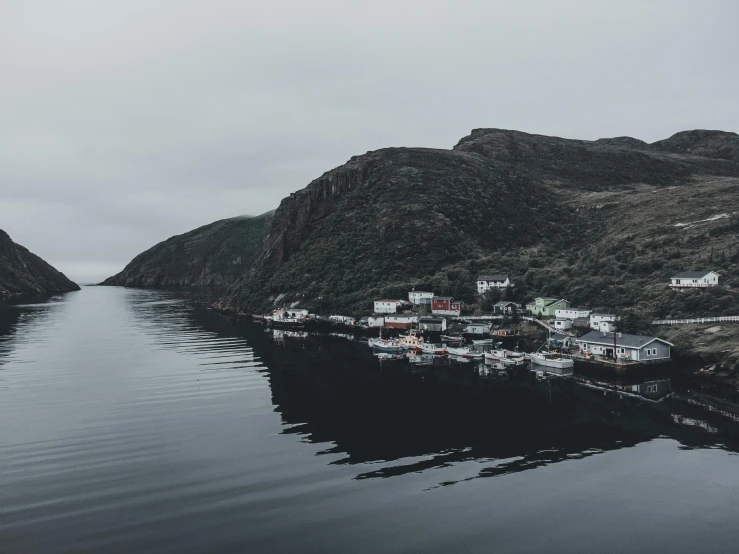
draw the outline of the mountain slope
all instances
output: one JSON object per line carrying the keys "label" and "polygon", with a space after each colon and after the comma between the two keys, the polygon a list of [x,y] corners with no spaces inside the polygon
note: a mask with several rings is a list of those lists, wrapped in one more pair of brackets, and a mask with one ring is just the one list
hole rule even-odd
{"label": "mountain slope", "polygon": [[102,285],[139,286],[223,286],[232,284],[239,277],[249,270],[262,251],[262,246],[272,220],[272,212],[255,217],[239,217],[221,220],[186,233],[172,237],[156,245],[134,258],[120,273],[105,280]]}
{"label": "mountain slope", "polygon": [[[476,129],[452,149],[388,148],[357,156],[283,200],[276,212],[263,252],[250,271],[232,287],[219,305],[225,310],[256,311],[271,305],[296,302],[313,309],[367,311],[371,297],[404,295],[413,284],[474,301],[473,282],[477,272],[512,272],[519,284],[519,292],[570,294],[572,301],[624,306],[628,300],[601,293],[608,280],[588,282],[605,270],[598,266],[598,257],[626,288],[649,279],[663,279],[673,266],[689,269],[701,261],[701,252],[716,242],[713,237],[695,239],[683,228],[654,224],[660,210],[672,209],[673,219],[689,219],[699,206],[690,191],[700,189],[702,196],[716,191],[718,205],[738,210],[736,188],[739,171],[739,135],[717,131],[688,131],[651,145],[628,137],[590,141],[572,140],[497,129]],[[657,254],[638,248],[656,241],[665,249],[679,245],[682,261],[654,267],[652,272],[617,261],[614,245],[639,252],[629,261]],[[683,191],[677,195],[653,194],[654,190],[667,191],[671,186]],[[632,293],[628,302],[640,302]]]}
{"label": "mountain slope", "polygon": [[4,231],[0,230],[0,295],[15,294],[30,294],[50,292],[62,292],[79,290],[79,286],[73,282],[42,259],[21,246],[13,242],[9,236]]}

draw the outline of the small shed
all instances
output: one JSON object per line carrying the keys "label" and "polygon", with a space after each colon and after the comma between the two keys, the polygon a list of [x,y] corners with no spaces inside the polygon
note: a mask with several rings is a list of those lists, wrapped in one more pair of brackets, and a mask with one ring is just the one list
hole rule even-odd
{"label": "small shed", "polygon": [[488,323],[471,323],[464,329],[464,333],[467,334],[483,336],[489,334],[492,326]]}
{"label": "small shed", "polygon": [[435,332],[441,332],[446,331],[447,327],[447,320],[442,317],[419,317],[419,325],[420,329],[424,331]]}

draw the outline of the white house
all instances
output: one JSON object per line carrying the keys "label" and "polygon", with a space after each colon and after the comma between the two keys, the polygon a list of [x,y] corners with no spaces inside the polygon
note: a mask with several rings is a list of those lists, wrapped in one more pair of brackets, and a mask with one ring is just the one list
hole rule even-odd
{"label": "white house", "polygon": [[367,320],[368,326],[372,328],[377,327],[384,327],[385,323],[385,318],[382,316],[369,316]]}
{"label": "white house", "polygon": [[431,300],[434,296],[434,292],[418,291],[413,291],[409,292],[409,300],[412,304],[417,305],[431,305]]}
{"label": "white house", "polygon": [[487,323],[469,323],[463,332],[467,334],[480,335],[485,335],[490,333],[492,325]]}
{"label": "white house", "polygon": [[587,318],[591,315],[591,310],[582,308],[569,308],[559,308],[555,310],[555,317],[558,319],[570,319],[572,320],[580,318]]}
{"label": "white house", "polygon": [[398,308],[401,304],[401,300],[387,299],[374,301],[374,312],[379,314],[380,313],[396,313]]}
{"label": "white house", "polygon": [[573,321],[569,319],[556,319],[554,322],[554,327],[559,330],[568,330],[572,329],[573,323]]}
{"label": "white house", "polygon": [[493,314],[507,314],[522,313],[524,308],[521,305],[511,301],[501,301],[494,304],[493,309]]}
{"label": "white house", "polygon": [[657,361],[670,360],[670,349],[673,345],[665,340],[654,337],[617,333],[615,337],[612,333],[607,333],[596,331],[592,331],[576,340],[582,354],[613,358],[615,346],[617,358],[642,362]]}
{"label": "white house", "polygon": [[614,314],[598,313],[590,313],[590,327],[599,331],[601,322],[608,322],[615,323],[618,317]]}
{"label": "white house", "polygon": [[594,326],[590,325],[592,329],[605,333],[612,333],[616,330],[616,326],[615,322],[609,321],[599,321]]}
{"label": "white house", "polygon": [[674,275],[671,279],[670,287],[679,288],[701,288],[712,287],[718,285],[719,276],[716,272],[710,271],[686,271]]}
{"label": "white house", "polygon": [[510,280],[508,274],[497,274],[495,275],[479,275],[477,281],[477,289],[479,294],[482,294],[491,289],[504,289],[508,287],[513,287],[514,285]]}

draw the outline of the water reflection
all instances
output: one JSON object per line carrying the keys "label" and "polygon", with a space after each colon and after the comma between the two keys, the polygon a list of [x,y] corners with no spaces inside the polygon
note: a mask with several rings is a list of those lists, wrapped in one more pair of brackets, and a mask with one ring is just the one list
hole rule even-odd
{"label": "water reflection", "polygon": [[[228,320],[207,309],[208,294],[96,288],[17,308],[0,308],[1,415],[7,424],[0,427],[0,485],[4,493],[0,516],[0,551],[77,552],[169,552],[484,551],[606,551],[624,547],[624,540],[650,541],[657,529],[665,529],[659,552],[699,547],[708,529],[721,547],[734,544],[736,456],[739,435],[731,401],[712,411],[694,397],[651,402],[615,391],[583,387],[573,380],[539,382],[508,368],[419,356],[411,360],[381,361],[355,336],[266,333],[260,326]],[[653,518],[642,528],[643,513]]]}
{"label": "water reflection", "polygon": [[261,362],[270,386],[274,408],[285,424],[284,434],[297,435],[311,443],[332,445],[318,454],[342,454],[330,464],[356,465],[382,463],[382,467],[358,473],[357,479],[392,477],[476,460],[481,466],[476,478],[503,475],[632,446],[668,435],[690,448],[714,445],[735,450],[737,429],[732,420],[676,398],[658,405],[600,389],[590,389],[567,379],[545,384],[532,382],[526,371],[514,371],[499,364],[419,354],[408,359],[375,356],[362,339],[346,334],[312,335],[302,331],[264,330],[258,325],[226,319],[203,306],[173,303],[157,305],[156,324],[178,326],[177,334],[197,328],[222,337],[243,338],[243,347]]}

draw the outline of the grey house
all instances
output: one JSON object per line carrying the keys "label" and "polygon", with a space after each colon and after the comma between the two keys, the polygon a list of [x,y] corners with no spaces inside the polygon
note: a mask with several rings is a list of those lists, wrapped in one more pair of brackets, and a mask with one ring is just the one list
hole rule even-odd
{"label": "grey house", "polygon": [[[665,340],[654,337],[617,333],[615,340],[616,355],[619,359],[643,362],[666,361],[670,359],[670,349],[673,345]],[[592,331],[576,340],[582,353],[613,358],[614,354],[614,334]]]}

